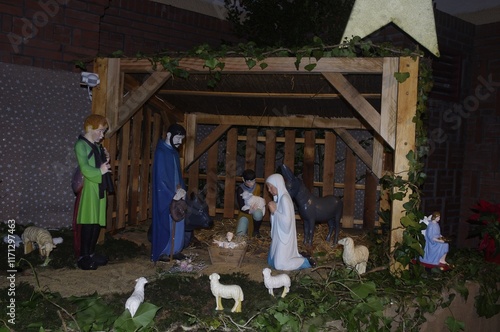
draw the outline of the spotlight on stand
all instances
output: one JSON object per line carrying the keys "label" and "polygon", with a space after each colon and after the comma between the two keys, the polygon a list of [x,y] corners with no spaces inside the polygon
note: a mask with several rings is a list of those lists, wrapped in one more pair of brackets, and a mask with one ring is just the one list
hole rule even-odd
{"label": "spotlight on stand", "polygon": [[87,86],[90,101],[91,99],[92,101],[92,95],[91,88],[92,88],[100,84],[100,80],[98,75],[94,73],[86,72],[82,72],[81,74],[81,78],[80,85]]}

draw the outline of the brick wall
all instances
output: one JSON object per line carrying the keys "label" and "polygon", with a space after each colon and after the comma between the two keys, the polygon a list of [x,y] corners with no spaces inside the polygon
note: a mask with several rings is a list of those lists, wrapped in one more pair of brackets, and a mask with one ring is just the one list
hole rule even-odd
{"label": "brick wall", "polygon": [[500,34],[500,22],[479,26],[477,27],[474,43],[473,70],[470,81],[471,87],[469,94],[463,100],[463,113],[466,118],[464,148],[465,155],[463,168],[461,212],[460,217],[460,238],[463,242],[468,232],[468,225],[465,221],[471,215],[470,207],[480,199],[486,200],[496,204],[500,203],[500,74]]}
{"label": "brick wall", "polygon": [[0,62],[11,63],[53,69],[76,71],[74,60],[91,60],[98,55],[108,56],[113,52],[120,50],[131,57],[140,52],[151,54],[164,50],[176,51],[189,49],[197,45],[204,43],[214,46],[220,45],[221,41],[234,41],[235,37],[231,34],[229,25],[226,21],[150,1],[70,0],[1,0],[0,5]]}
{"label": "brick wall", "polygon": [[463,100],[470,92],[470,74],[472,70],[472,61],[475,26],[445,13],[436,10],[436,25],[439,48],[441,54],[440,58],[432,58],[432,64],[435,84],[428,103],[429,115],[427,123],[430,152],[425,165],[425,172],[428,177],[423,188],[422,211],[427,215],[435,211],[441,212],[441,230],[444,235],[454,239],[458,238],[462,193],[462,185],[464,154],[465,128],[465,118],[461,117],[460,106]]}

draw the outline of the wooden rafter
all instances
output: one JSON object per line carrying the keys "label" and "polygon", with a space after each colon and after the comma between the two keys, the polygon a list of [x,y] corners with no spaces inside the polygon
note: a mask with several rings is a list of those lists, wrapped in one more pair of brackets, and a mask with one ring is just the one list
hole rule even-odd
{"label": "wooden rafter", "polygon": [[216,128],[201,142],[194,147],[194,153],[192,157],[186,157],[185,162],[185,170],[188,170],[195,161],[199,159],[202,154],[206,152],[209,148],[219,140],[221,136],[225,134],[232,126],[228,124],[223,124],[225,125],[220,125]]}
{"label": "wooden rafter", "polygon": [[369,154],[358,142],[348,131],[342,128],[338,128],[333,130],[346,144],[360,159],[371,171],[372,168],[372,158]]}
{"label": "wooden rafter", "polygon": [[[292,74],[337,72],[342,73],[364,73],[381,74],[383,66],[383,58],[322,58],[317,61],[313,58],[304,58],[301,63],[298,70],[296,66],[296,59],[291,57],[283,57],[267,58],[249,70],[245,58],[236,57],[220,59],[224,64],[224,73],[244,72],[253,74],[292,73]],[[164,71],[163,67],[159,64],[154,65],[147,59],[140,60],[126,59],[122,59],[120,69],[124,73],[149,73],[157,71]],[[205,65],[205,60],[196,58],[185,58],[179,60],[179,67],[189,71],[207,73],[208,69]],[[305,70],[304,67],[310,64],[316,64],[315,68],[309,71]],[[258,65],[264,62],[267,66],[264,70]]]}
{"label": "wooden rafter", "polygon": [[342,74],[338,73],[323,73],[323,76],[331,83],[333,87],[339,91],[342,95],[365,120],[370,126],[373,129],[380,135],[380,115],[377,111],[352,85]]}
{"label": "wooden rafter", "polygon": [[[109,131],[110,136],[132,117],[151,97],[171,76],[171,74],[167,72],[153,72],[144,82],[140,87],[134,90],[125,98],[123,103],[116,109],[110,109],[110,117],[117,120],[113,123]],[[113,112],[117,112],[117,114],[113,114]]]}
{"label": "wooden rafter", "polygon": [[[166,123],[181,122],[184,120],[184,113],[178,109],[173,105],[162,99],[158,99],[155,95],[146,102],[155,109],[160,112]],[[124,75],[124,88],[129,91],[135,90],[139,88],[141,84],[135,78],[130,75]],[[169,112],[163,112],[167,108]]]}
{"label": "wooden rafter", "polygon": [[[157,94],[164,95],[174,95],[178,96],[181,95],[196,96],[219,97],[249,98],[271,98],[306,99],[312,100],[321,99],[338,99],[342,98],[342,95],[338,93],[281,93],[259,92],[228,92],[206,91],[182,90],[178,90],[160,89]],[[359,94],[366,99],[377,99],[381,98],[381,94],[377,93],[364,93],[366,94]]]}
{"label": "wooden rafter", "polygon": [[253,126],[289,128],[307,128],[330,129],[340,128],[357,129],[366,129],[360,121],[355,118],[326,118],[314,116],[271,116],[255,116],[233,115],[223,115],[225,116],[211,114],[197,113],[197,120],[199,124],[227,124],[245,126],[252,124]]}

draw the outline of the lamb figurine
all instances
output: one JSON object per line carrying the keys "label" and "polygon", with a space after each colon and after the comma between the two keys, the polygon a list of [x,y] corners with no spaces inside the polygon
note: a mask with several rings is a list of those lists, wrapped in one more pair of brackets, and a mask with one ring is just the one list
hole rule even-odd
{"label": "lamb figurine", "polygon": [[262,214],[264,217],[266,208],[264,207],[266,206],[265,199],[259,196],[255,196],[250,192],[244,190],[241,196],[243,199],[245,204],[241,209],[242,211],[246,211],[253,207],[256,209],[260,209],[262,212]]}
{"label": "lamb figurine", "polygon": [[366,266],[368,261],[369,255],[369,251],[367,247],[362,245],[354,245],[353,238],[347,237],[338,241],[338,243],[344,246],[342,258],[344,263],[351,268],[355,268],[358,273],[362,274],[366,272]]}
{"label": "lamb figurine", "polygon": [[265,267],[262,272],[264,277],[264,285],[268,290],[270,295],[274,296],[273,289],[283,287],[283,291],[280,297],[284,298],[288,293],[291,286],[291,282],[290,277],[286,274],[282,274],[274,276],[271,275],[271,269]]}
{"label": "lamb figurine", "polygon": [[216,297],[216,310],[223,310],[222,302],[221,298],[230,299],[234,299],[235,303],[230,312],[241,312],[241,303],[244,299],[244,295],[242,290],[239,285],[224,285],[219,283],[220,275],[216,273],[212,273],[209,277],[210,281],[210,286],[212,294]]}
{"label": "lamb figurine", "polygon": [[140,305],[144,300],[144,285],[148,282],[146,278],[142,277],[135,279],[136,283],[133,294],[126,300],[125,307],[130,313],[133,318],[135,314]]}
{"label": "lamb figurine", "polygon": [[56,245],[49,231],[43,228],[34,226],[30,226],[25,229],[21,237],[24,244],[24,254],[27,254],[33,251],[34,249],[33,243],[37,243],[39,250],[40,255],[46,258],[42,266],[47,266],[50,260],[49,256],[52,250],[56,248]]}

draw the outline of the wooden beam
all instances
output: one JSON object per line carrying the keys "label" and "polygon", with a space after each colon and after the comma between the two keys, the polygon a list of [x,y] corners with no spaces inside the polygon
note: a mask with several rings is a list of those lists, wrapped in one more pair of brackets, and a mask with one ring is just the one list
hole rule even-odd
{"label": "wooden beam", "polygon": [[237,128],[231,128],[227,134],[226,159],[225,172],[226,170],[224,197],[224,212],[223,217],[228,218],[233,218],[235,209],[235,201],[236,179],[237,161],[236,163],[237,151]]}
{"label": "wooden beam", "polygon": [[[152,96],[147,102],[148,105],[163,113],[168,117],[170,117],[168,120],[169,123],[180,122],[184,121],[184,112],[178,109],[173,105],[164,100],[156,95]],[[140,87],[140,83],[133,76],[129,75],[124,75],[124,86],[125,90],[129,91],[138,89]]]}
{"label": "wooden beam", "polygon": [[356,129],[367,129],[357,118],[324,118],[316,116],[289,116],[279,117],[257,116],[233,115],[223,115],[225,116],[202,113],[196,113],[198,124],[211,124],[243,126],[247,126],[251,124],[255,126],[285,128],[304,128],[333,129],[337,128]]}
{"label": "wooden beam", "polygon": [[[382,73],[383,58],[349,58],[345,57],[329,58],[322,58],[317,61],[313,58],[303,58],[297,70],[296,65],[296,57],[273,57],[265,59],[249,70],[245,57],[235,57],[233,58],[222,58],[218,61],[224,62],[224,68],[223,73],[230,73],[241,72],[265,74],[282,73],[317,73],[317,74],[330,72],[347,73]],[[149,73],[157,71],[165,71],[161,64],[156,64],[156,69],[148,59],[121,59],[121,71],[127,73]],[[205,60],[196,58],[184,58],[179,60],[179,68],[192,72],[208,73],[209,69],[205,64]],[[316,67],[309,71],[303,68],[310,64],[316,64]],[[268,64],[264,70],[258,65],[262,63]]]}
{"label": "wooden beam", "polygon": [[378,182],[376,178],[372,172],[366,171],[365,184],[364,198],[363,221],[363,229],[373,229],[375,226],[376,209],[377,197],[377,188]]}
{"label": "wooden beam", "polygon": [[356,176],[356,158],[353,151],[348,147],[346,147],[345,152],[346,156],[345,163],[344,187],[342,227],[345,228],[353,228],[354,224],[355,200],[355,194],[356,186],[355,188]]}
{"label": "wooden beam", "polygon": [[304,143],[303,166],[302,174],[303,178],[303,181],[308,190],[312,192],[314,188],[313,189],[315,169],[314,165],[315,155],[315,131],[309,130],[304,133],[304,139],[305,139]]}
{"label": "wooden beam", "polygon": [[[264,171],[264,177],[265,179],[276,172],[276,131],[269,128],[266,132],[266,152],[264,158],[265,158]],[[268,202],[272,200],[272,197],[268,191],[264,184],[263,188],[264,193],[263,194],[264,199]],[[264,220],[270,220],[270,213],[266,213]]]}
{"label": "wooden beam", "polygon": [[[289,130],[285,130],[284,151],[284,159],[283,163],[289,168],[292,173],[294,172],[295,160],[296,138],[296,131],[292,129],[287,129]],[[274,139],[276,140],[276,136]]]}
{"label": "wooden beam", "polygon": [[384,171],[383,169],[384,147],[384,141],[379,135],[375,135],[373,138],[372,159],[372,171],[376,177],[377,176],[380,179],[383,175]]}
{"label": "wooden beam", "polygon": [[373,161],[370,155],[358,142],[347,130],[340,128],[333,130],[346,144],[365,164],[371,171],[372,167],[372,163]]}
{"label": "wooden beam", "polygon": [[114,127],[110,128],[110,134],[114,133],[117,130],[132,117],[143,104],[148,101],[153,94],[171,77],[171,74],[167,72],[153,72],[140,87],[129,93],[124,103],[119,106],[118,111],[118,118]]}
{"label": "wooden beam", "polygon": [[[214,144],[218,142],[219,138],[223,136],[232,126],[228,124],[220,125],[213,130],[205,139],[194,147],[194,153],[190,162],[186,164],[185,170],[187,171],[191,166],[194,161],[198,160],[200,156],[204,153]],[[196,123],[200,123],[199,121]]]}
{"label": "wooden beam", "polygon": [[[228,92],[208,91],[186,90],[160,89],[157,94],[164,95],[173,95],[178,96],[182,95],[193,96],[216,97],[248,98],[267,98],[306,99],[310,100],[323,99],[338,99],[342,98],[342,95],[338,93],[325,93],[321,94],[317,93],[281,93],[259,92]],[[359,94],[366,99],[381,99],[381,93],[364,93],[366,94]]]}
{"label": "wooden beam", "polygon": [[128,193],[127,197],[128,201],[128,224],[133,225],[137,225],[139,221],[138,216],[139,189],[140,181],[143,180],[140,176],[141,153],[142,149],[141,142],[142,135],[143,109],[135,114],[132,120],[130,153],[128,184]]}
{"label": "wooden beam", "polygon": [[257,140],[257,136],[258,132],[256,128],[248,128],[247,131],[247,137],[245,149],[245,169],[251,169],[255,170],[256,168],[256,154]]}
{"label": "wooden beam", "polygon": [[380,115],[374,107],[364,98],[360,94],[342,74],[338,73],[323,73],[323,76],[331,83],[334,88],[338,90],[354,109],[359,113],[372,129],[379,133],[380,129]]}
{"label": "wooden beam", "polygon": [[[151,169],[152,155],[152,147],[147,140],[143,140],[141,148],[142,149],[141,154],[140,175],[141,181],[139,191],[140,191],[139,202],[139,221],[142,222],[148,219],[149,202],[150,194],[150,182],[152,181],[150,169]],[[142,132],[143,137],[152,137],[152,126],[151,122],[152,116],[151,108],[147,107],[145,108],[144,125]],[[157,140],[153,139],[150,143],[156,144]]]}
{"label": "wooden beam", "polygon": [[206,192],[206,202],[208,206],[210,216],[215,216],[216,214],[217,197],[218,191],[218,171],[217,167],[218,161],[218,145],[213,144],[208,150],[207,165]]}
{"label": "wooden beam", "polygon": [[99,75],[100,80],[100,84],[92,90],[92,113],[105,116],[108,120],[110,127],[107,133],[107,137],[113,136],[114,131],[111,130],[115,126],[117,119],[117,114],[118,106],[121,100],[121,96],[120,92],[122,88],[121,83],[121,74],[119,70],[120,59],[97,58],[94,62],[94,72]]}
{"label": "wooden beam", "polygon": [[[396,140],[394,156],[394,173],[400,175],[404,179],[408,178],[409,163],[406,157],[409,151],[415,150],[415,123],[412,121],[416,113],[418,82],[418,58],[402,57],[404,58],[400,58],[399,72],[405,72],[409,73],[409,78],[399,84],[398,95],[398,105],[396,135]],[[405,214],[404,204],[408,202],[411,191],[410,189],[406,196],[401,200],[395,200],[392,202],[391,217],[391,235],[390,242],[391,248],[390,252],[392,253],[398,243],[402,243],[403,239],[403,227],[401,224],[401,219]],[[393,255],[391,255],[391,262],[390,271],[398,275],[402,269],[408,268],[401,265],[394,260]]]}
{"label": "wooden beam", "polygon": [[380,134],[391,148],[394,149],[396,136],[397,101],[398,83],[394,75],[398,71],[399,63],[399,58],[384,58],[384,62],[382,78],[382,90],[380,124]]}
{"label": "wooden beam", "polygon": [[[186,134],[184,148],[184,165],[191,165],[198,159],[194,157],[195,155],[195,150],[197,134],[197,123],[195,114],[186,114],[185,118],[186,120]],[[187,171],[189,170],[189,167],[185,167],[184,170]]]}
{"label": "wooden beam", "polygon": [[324,155],[323,170],[323,189],[322,196],[330,195],[334,194],[335,168],[336,156],[336,136],[333,132],[327,131],[325,134]]}

